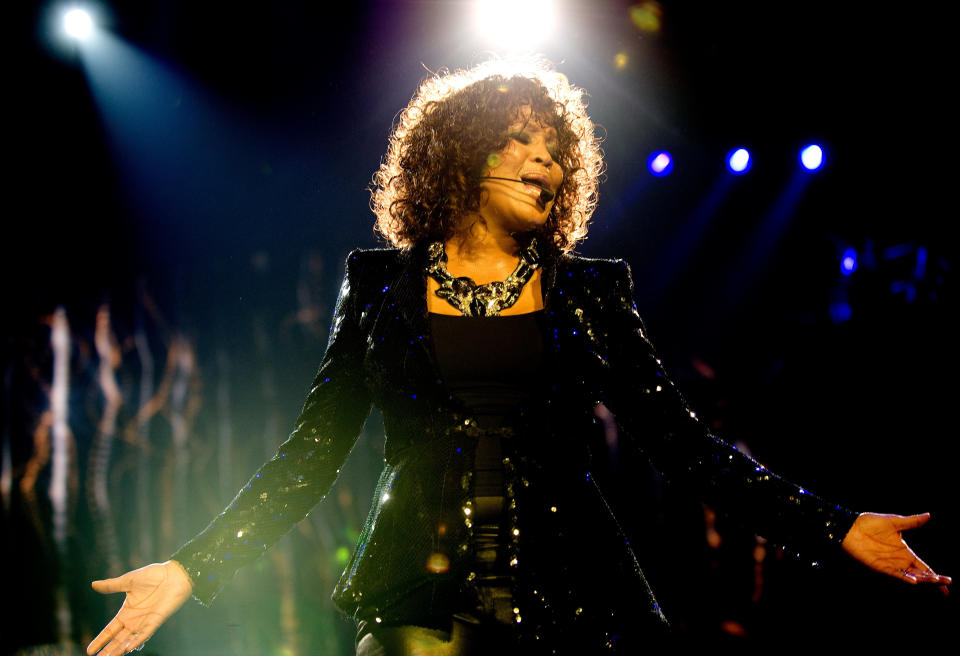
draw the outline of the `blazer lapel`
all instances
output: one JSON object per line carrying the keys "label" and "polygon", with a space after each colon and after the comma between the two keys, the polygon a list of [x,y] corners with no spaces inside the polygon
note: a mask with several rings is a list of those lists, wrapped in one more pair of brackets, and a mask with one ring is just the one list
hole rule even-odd
{"label": "blazer lapel", "polygon": [[544,305],[544,310],[547,311],[551,309],[552,292],[555,286],[558,259],[563,255],[556,255],[551,251],[545,251],[541,258],[541,293],[543,297]]}
{"label": "blazer lapel", "polygon": [[419,245],[412,248],[403,250],[400,255],[401,264],[398,275],[390,286],[401,314],[411,333],[419,342],[438,378],[439,372],[432,346],[432,338],[426,308],[426,245]]}

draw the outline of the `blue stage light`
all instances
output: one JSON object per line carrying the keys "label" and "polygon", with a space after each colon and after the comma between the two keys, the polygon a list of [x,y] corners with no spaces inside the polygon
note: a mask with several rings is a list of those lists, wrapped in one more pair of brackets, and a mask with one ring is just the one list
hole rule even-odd
{"label": "blue stage light", "polygon": [[829,312],[831,319],[834,323],[841,323],[850,320],[852,317],[852,309],[848,302],[842,301],[830,303]]}
{"label": "blue stage light", "polygon": [[815,171],[822,167],[824,158],[823,151],[819,145],[815,144],[811,144],[806,146],[801,150],[800,159],[802,166],[809,171]]}
{"label": "blue stage light", "polygon": [[748,150],[744,148],[739,148],[732,151],[728,154],[727,163],[728,169],[733,173],[738,175],[746,172],[752,167],[752,159]]}
{"label": "blue stage light", "polygon": [[841,273],[844,275],[851,275],[857,268],[857,252],[852,248],[848,248],[844,252],[841,259]]}
{"label": "blue stage light", "polygon": [[656,151],[648,159],[648,168],[653,176],[662,177],[669,175],[672,171],[673,167],[673,161],[671,155],[666,151]]}

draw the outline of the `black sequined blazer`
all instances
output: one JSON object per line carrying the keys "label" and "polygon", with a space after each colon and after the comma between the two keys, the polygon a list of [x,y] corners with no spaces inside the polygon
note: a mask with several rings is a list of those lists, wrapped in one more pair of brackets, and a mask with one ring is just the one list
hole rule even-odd
{"label": "black sequined blazer", "polygon": [[[825,502],[775,475],[715,436],[697,419],[662,368],[632,300],[632,279],[626,262],[547,254],[543,256],[546,376],[534,395],[499,429],[504,445],[516,629],[534,644],[616,646],[629,633],[661,630],[665,622],[630,548],[590,474],[586,435],[593,429],[595,405],[602,401],[614,414],[622,432],[667,477],[693,485],[705,501],[746,518],[755,531],[812,559],[840,543],[856,514]],[[333,594],[337,606],[353,616],[390,624],[429,623],[462,607],[472,590],[472,530],[469,514],[473,449],[481,430],[466,408],[447,391],[434,359],[426,309],[425,248],[353,251],[349,256],[325,355],[292,435],[207,528],[173,555],[194,579],[194,595],[207,604],[240,567],[256,559],[329,492],[373,404],[382,411],[386,436],[384,469],[358,545]]]}

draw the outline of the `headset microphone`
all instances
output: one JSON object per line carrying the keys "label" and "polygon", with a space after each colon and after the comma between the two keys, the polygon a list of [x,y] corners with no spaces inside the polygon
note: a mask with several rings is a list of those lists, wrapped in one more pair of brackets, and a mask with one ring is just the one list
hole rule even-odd
{"label": "headset microphone", "polygon": [[550,189],[538,183],[519,179],[491,176],[484,176],[484,179],[490,179],[516,182],[537,187],[541,189],[539,199],[541,203],[545,204],[551,202],[554,198],[556,194]]}

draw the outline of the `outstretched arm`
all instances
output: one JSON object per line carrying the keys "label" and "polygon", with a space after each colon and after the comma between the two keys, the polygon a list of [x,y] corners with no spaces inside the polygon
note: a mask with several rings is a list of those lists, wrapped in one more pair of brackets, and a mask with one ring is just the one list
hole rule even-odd
{"label": "outstretched arm", "polygon": [[366,344],[358,324],[358,282],[361,277],[362,257],[355,252],[347,258],[346,272],[333,319],[326,353],[293,431],[271,459],[260,468],[221,514],[201,533],[170,556],[183,566],[193,583],[193,595],[204,604],[210,603],[222,586],[232,578],[236,570],[254,561],[308,513],[330,490],[368,415],[371,403],[362,375],[362,362]]}
{"label": "outstretched arm", "polygon": [[939,584],[944,593],[948,593],[948,586],[953,580],[949,577],[936,574],[927,564],[916,555],[903,539],[902,532],[922,526],[931,518],[929,513],[907,516],[867,513],[863,513],[856,520],[842,542],[843,549],[854,558],[874,570],[895,577],[912,584],[925,583]]}
{"label": "outstretched arm", "polygon": [[327,349],[294,431],[273,457],[250,480],[231,503],[203,532],[179,549],[169,561],[137,569],[114,579],[92,582],[95,590],[102,593],[127,592],[126,598],[120,610],[87,649],[88,654],[121,655],[138,648],[192,594],[207,605],[238,568],[255,560],[304,516],[330,490],[369,412],[370,400],[361,375],[364,342],[357,325],[356,282],[360,275],[357,253],[347,259],[347,270],[335,311]]}
{"label": "outstretched arm", "polygon": [[787,553],[813,565],[836,551],[860,513],[827,502],[806,490],[780,477],[714,434],[697,417],[668,376],[647,336],[645,328],[633,302],[633,282],[627,264],[619,261],[605,276],[604,295],[598,291],[591,296],[605,298],[605,331],[593,330],[607,338],[609,357],[609,379],[602,399],[616,417],[625,434],[666,478],[682,484],[698,497],[757,533],[787,548]]}
{"label": "outstretched arm", "polygon": [[911,550],[902,537],[902,532],[921,526],[929,520],[930,514],[906,516],[865,513],[859,514],[824,502],[805,490],[779,478],[759,464],[717,438],[701,425],[669,379],[646,336],[644,327],[633,302],[633,284],[627,264],[621,263],[614,275],[614,293],[609,297],[608,307],[616,323],[614,352],[620,362],[619,373],[612,388],[617,391],[606,399],[614,413],[639,440],[641,446],[657,467],[669,475],[684,478],[701,488],[700,492],[725,508],[749,515],[754,528],[766,536],[813,555],[826,553],[824,547],[838,543],[855,559],[873,569],[913,584],[928,583],[939,584],[945,593],[952,579],[937,574]]}

